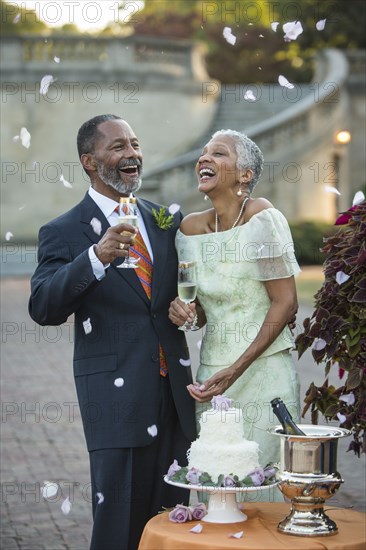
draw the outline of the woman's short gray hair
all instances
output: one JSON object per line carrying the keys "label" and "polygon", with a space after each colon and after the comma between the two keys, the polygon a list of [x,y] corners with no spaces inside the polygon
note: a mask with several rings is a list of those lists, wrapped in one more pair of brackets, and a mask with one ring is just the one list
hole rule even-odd
{"label": "woman's short gray hair", "polygon": [[242,133],[231,129],[217,131],[212,135],[212,139],[221,136],[229,136],[234,140],[237,156],[237,169],[244,169],[248,168],[253,171],[253,175],[252,179],[249,183],[248,190],[251,193],[258,182],[262,173],[264,160],[263,155],[260,149],[249,137]]}

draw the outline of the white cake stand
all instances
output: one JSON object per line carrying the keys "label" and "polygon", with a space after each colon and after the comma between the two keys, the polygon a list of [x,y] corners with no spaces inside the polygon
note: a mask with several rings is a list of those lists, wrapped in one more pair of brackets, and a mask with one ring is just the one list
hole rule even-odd
{"label": "white cake stand", "polygon": [[208,511],[207,515],[202,518],[202,521],[213,523],[234,523],[246,521],[248,517],[239,509],[235,494],[239,493],[261,491],[269,489],[277,485],[278,482],[264,486],[242,487],[224,487],[206,486],[180,483],[172,481],[166,475],[163,480],[169,484],[178,487],[190,490],[205,491],[209,494]]}

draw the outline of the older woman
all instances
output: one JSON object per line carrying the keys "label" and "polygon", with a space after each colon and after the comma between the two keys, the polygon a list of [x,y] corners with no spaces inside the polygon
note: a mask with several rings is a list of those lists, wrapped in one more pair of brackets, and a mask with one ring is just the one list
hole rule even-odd
{"label": "older woman", "polygon": [[176,237],[176,245],[180,260],[195,260],[197,264],[198,291],[196,304],[186,305],[177,298],[171,305],[169,315],[174,324],[180,325],[197,315],[199,327],[207,323],[200,354],[200,363],[195,384],[189,385],[188,390],[197,403],[196,411],[199,418],[205,406],[203,404],[219,394],[228,395],[243,411],[245,436],[260,443],[262,465],[279,459],[278,439],[267,433],[267,428],[275,423],[270,404],[271,399],[280,396],[297,417],[299,406],[299,387],[297,374],[290,353],[293,341],[289,327],[297,310],[297,301],[294,275],[300,271],[293,253],[293,243],[287,220],[266,198],[252,198],[251,194],[261,175],[264,157],[257,145],[245,135],[231,130],[222,130],[215,133],[204,148],[196,167],[199,191],[209,197],[213,207],[203,212],[191,214],[184,218]]}

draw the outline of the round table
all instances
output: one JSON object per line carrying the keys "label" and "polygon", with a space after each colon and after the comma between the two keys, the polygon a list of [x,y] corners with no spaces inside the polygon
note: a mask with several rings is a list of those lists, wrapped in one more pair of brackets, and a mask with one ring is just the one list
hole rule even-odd
{"label": "round table", "polygon": [[[221,524],[192,521],[180,524],[169,521],[167,512],[159,514],[150,520],[146,525],[139,546],[139,550],[197,550],[201,549],[210,550],[240,549],[271,550],[314,550],[318,549],[341,550],[364,550],[366,546],[366,514],[346,509],[327,508],[327,515],[337,523],[338,533],[334,535],[321,537],[302,537],[283,534],[277,530],[278,523],[290,513],[290,505],[286,503],[245,503],[245,510],[248,520],[244,522],[229,524]],[[199,523],[204,527],[200,534],[190,533],[190,529]],[[229,537],[228,535],[244,531],[243,537],[239,539]]]}

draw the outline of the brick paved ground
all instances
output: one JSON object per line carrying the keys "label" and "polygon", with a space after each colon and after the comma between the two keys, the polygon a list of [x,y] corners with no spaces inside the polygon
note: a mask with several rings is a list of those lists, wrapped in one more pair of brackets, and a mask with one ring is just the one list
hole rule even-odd
{"label": "brick paved ground", "polygon": [[[2,497],[1,510],[1,549],[6,550],[87,550],[91,528],[91,512],[88,462],[71,368],[72,350],[72,323],[60,327],[39,327],[28,317],[27,304],[29,292],[29,283],[26,277],[2,279],[1,298],[2,314],[2,345],[1,368],[2,379],[1,466]],[[346,481],[339,492],[328,503],[333,506],[353,506],[363,511],[365,502],[365,456],[361,459],[345,453],[348,443],[345,439],[340,444],[338,467]],[[299,362],[302,394],[311,380],[322,382],[322,369],[314,365],[308,355]],[[46,479],[58,482],[62,490],[49,502],[40,497],[40,487]],[[197,364],[198,349],[195,341],[201,337],[200,333],[194,333],[191,342],[193,364]],[[63,515],[61,505],[68,495],[73,504],[69,515]],[[299,317],[310,314],[310,309],[302,306]]]}

